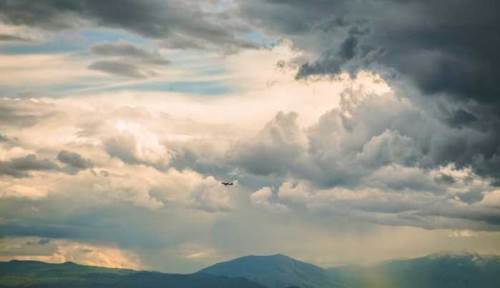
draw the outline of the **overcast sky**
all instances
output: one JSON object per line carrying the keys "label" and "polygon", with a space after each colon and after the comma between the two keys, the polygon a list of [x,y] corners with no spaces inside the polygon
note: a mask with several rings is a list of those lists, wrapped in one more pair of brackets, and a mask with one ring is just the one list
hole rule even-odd
{"label": "overcast sky", "polygon": [[[85,264],[176,272],[191,272],[215,262],[249,254],[284,254],[327,267],[349,263],[364,264],[396,258],[414,257],[444,251],[465,251],[484,254],[500,254],[500,56],[500,3],[496,0],[461,1],[453,0],[310,0],[226,0],[188,1],[182,0],[118,1],[0,0],[0,260],[31,259],[54,262],[72,261]],[[222,186],[223,181],[235,182],[233,186]]]}

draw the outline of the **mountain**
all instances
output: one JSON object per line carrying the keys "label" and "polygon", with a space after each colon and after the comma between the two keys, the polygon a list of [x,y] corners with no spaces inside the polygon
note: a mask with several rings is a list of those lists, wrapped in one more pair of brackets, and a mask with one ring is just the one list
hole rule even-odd
{"label": "mountain", "polygon": [[258,283],[270,288],[285,288],[289,287],[312,288],[323,288],[338,287],[338,284],[331,280],[324,269],[305,262],[299,261],[280,254],[271,256],[248,256],[235,259],[230,261],[219,263],[199,271],[198,273],[232,277],[242,277]]}
{"label": "mountain", "polygon": [[0,262],[0,288],[14,288],[18,287],[29,288],[64,288],[68,287],[77,288],[111,288],[115,287],[126,288],[132,288],[136,287],[147,288],[233,288],[265,288],[258,284],[242,278],[232,278],[222,277],[205,274],[190,274],[186,275],[174,274],[168,274],[155,272],[137,271],[122,269],[114,269],[79,265],[74,263],[52,264],[34,261],[11,261],[9,262]]}
{"label": "mountain", "polygon": [[493,288],[500,287],[500,257],[488,256],[481,256],[474,254],[437,254],[413,259],[389,261],[373,266],[347,266],[324,269],[283,255],[265,256],[248,256],[213,265],[194,274],[187,275],[86,266],[73,263],[51,264],[34,261],[20,261],[0,262],[0,288],[60,288],[67,287],[82,288],[86,287],[99,288],[132,288],[136,287],[147,288],[290,288],[334,288],[338,287],[353,288],[452,288]]}
{"label": "mountain", "polygon": [[424,257],[406,260],[389,261],[370,267],[340,267],[328,269],[328,274],[344,284],[347,287],[380,287],[419,288],[423,287],[430,288],[465,288],[469,287],[480,288],[489,288],[500,287],[500,257],[486,256],[481,256],[474,254],[437,254]]}

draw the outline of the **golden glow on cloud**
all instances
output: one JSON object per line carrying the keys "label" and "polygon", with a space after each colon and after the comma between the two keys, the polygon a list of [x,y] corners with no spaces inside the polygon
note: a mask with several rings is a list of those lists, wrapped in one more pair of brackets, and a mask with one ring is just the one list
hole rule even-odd
{"label": "golden glow on cloud", "polygon": [[65,240],[50,240],[34,237],[24,237],[20,238],[9,238],[0,240],[0,261],[6,261],[14,259],[21,260],[31,260],[55,263],[73,262],[84,265],[97,266],[113,268],[119,268],[142,269],[144,268],[140,262],[138,257],[132,253],[115,247],[104,246]]}

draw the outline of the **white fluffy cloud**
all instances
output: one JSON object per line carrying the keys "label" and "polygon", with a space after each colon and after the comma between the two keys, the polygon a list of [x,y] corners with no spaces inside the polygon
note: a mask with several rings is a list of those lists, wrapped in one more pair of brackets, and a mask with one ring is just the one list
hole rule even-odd
{"label": "white fluffy cloud", "polygon": [[170,153],[165,145],[162,144],[158,136],[139,124],[122,121],[119,121],[114,124],[114,135],[104,140],[104,143],[106,150],[111,156],[116,157],[127,163],[134,164],[144,163],[161,167],[168,165],[171,157]]}

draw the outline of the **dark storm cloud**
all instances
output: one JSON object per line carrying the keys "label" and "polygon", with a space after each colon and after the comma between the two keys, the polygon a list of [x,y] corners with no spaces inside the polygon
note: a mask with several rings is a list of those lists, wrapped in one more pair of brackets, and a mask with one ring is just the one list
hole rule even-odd
{"label": "dark storm cloud", "polygon": [[[397,92],[403,95],[411,95],[413,101],[427,111],[429,115],[440,120],[452,129],[465,129],[463,137],[458,138],[451,137],[442,141],[440,152],[433,155],[435,164],[455,162],[459,166],[472,166],[478,174],[500,178],[500,138],[497,127],[500,123],[500,58],[498,54],[500,47],[500,19],[497,14],[500,9],[500,2],[495,0],[465,1],[447,0],[443,1],[391,0],[365,1],[322,0],[310,1],[283,1],[263,0],[259,1],[240,1],[242,14],[263,30],[289,38],[299,48],[307,51],[316,56],[298,70],[297,78],[305,78],[315,75],[335,75],[341,72],[353,73],[362,69],[374,70],[381,73]],[[465,137],[476,138],[473,146]],[[419,93],[412,93],[412,86],[418,87]]]}
{"label": "dark storm cloud", "polygon": [[460,127],[468,126],[472,123],[478,120],[478,118],[473,114],[464,110],[465,109],[460,109],[456,111],[455,111],[447,118],[447,122],[448,122],[450,126],[455,127],[462,128]]}
{"label": "dark storm cloud", "polygon": [[[301,71],[300,76],[305,77],[312,74],[322,74],[337,73],[339,69],[353,65],[365,68],[367,64],[378,63],[397,70],[417,84],[425,93],[431,94],[444,92],[484,102],[498,102],[500,62],[497,52],[500,47],[500,20],[496,13],[500,8],[500,2],[493,0],[466,1],[447,0],[443,1],[391,0],[367,1],[277,1],[267,0],[242,4],[246,13],[270,30],[281,29],[277,32],[288,34],[299,47],[315,50],[320,55],[317,61],[305,65]],[[317,34],[316,45],[306,42],[311,40],[310,34]],[[278,11],[282,11],[285,15],[294,17],[279,17]]]}
{"label": "dark storm cloud", "polygon": [[63,150],[58,153],[57,158],[59,161],[67,165],[70,170],[72,170],[76,172],[82,170],[88,169],[93,167],[93,162],[88,159],[83,158],[81,155],[75,152],[74,152]]}
{"label": "dark storm cloud", "polygon": [[191,48],[199,48],[188,44],[193,43],[207,43],[212,46],[236,49],[240,47],[250,47],[255,46],[247,41],[237,38],[234,32],[248,29],[243,24],[220,13],[209,13],[201,9],[197,3],[189,1],[163,1],[159,0],[145,1],[126,0],[118,2],[91,0],[69,1],[52,0],[28,1],[24,0],[16,1],[5,0],[0,2],[0,20],[10,24],[34,26],[51,30],[58,30],[78,27],[88,22],[104,26],[124,29],[150,38],[166,39],[167,46],[170,40],[174,43],[183,43]]}
{"label": "dark storm cloud", "polygon": [[34,171],[53,171],[59,168],[55,163],[50,160],[46,159],[39,159],[35,154],[30,154],[23,157],[14,158],[10,160],[6,161],[0,161],[0,175],[7,175],[18,178],[25,177],[29,177],[29,172]]}

